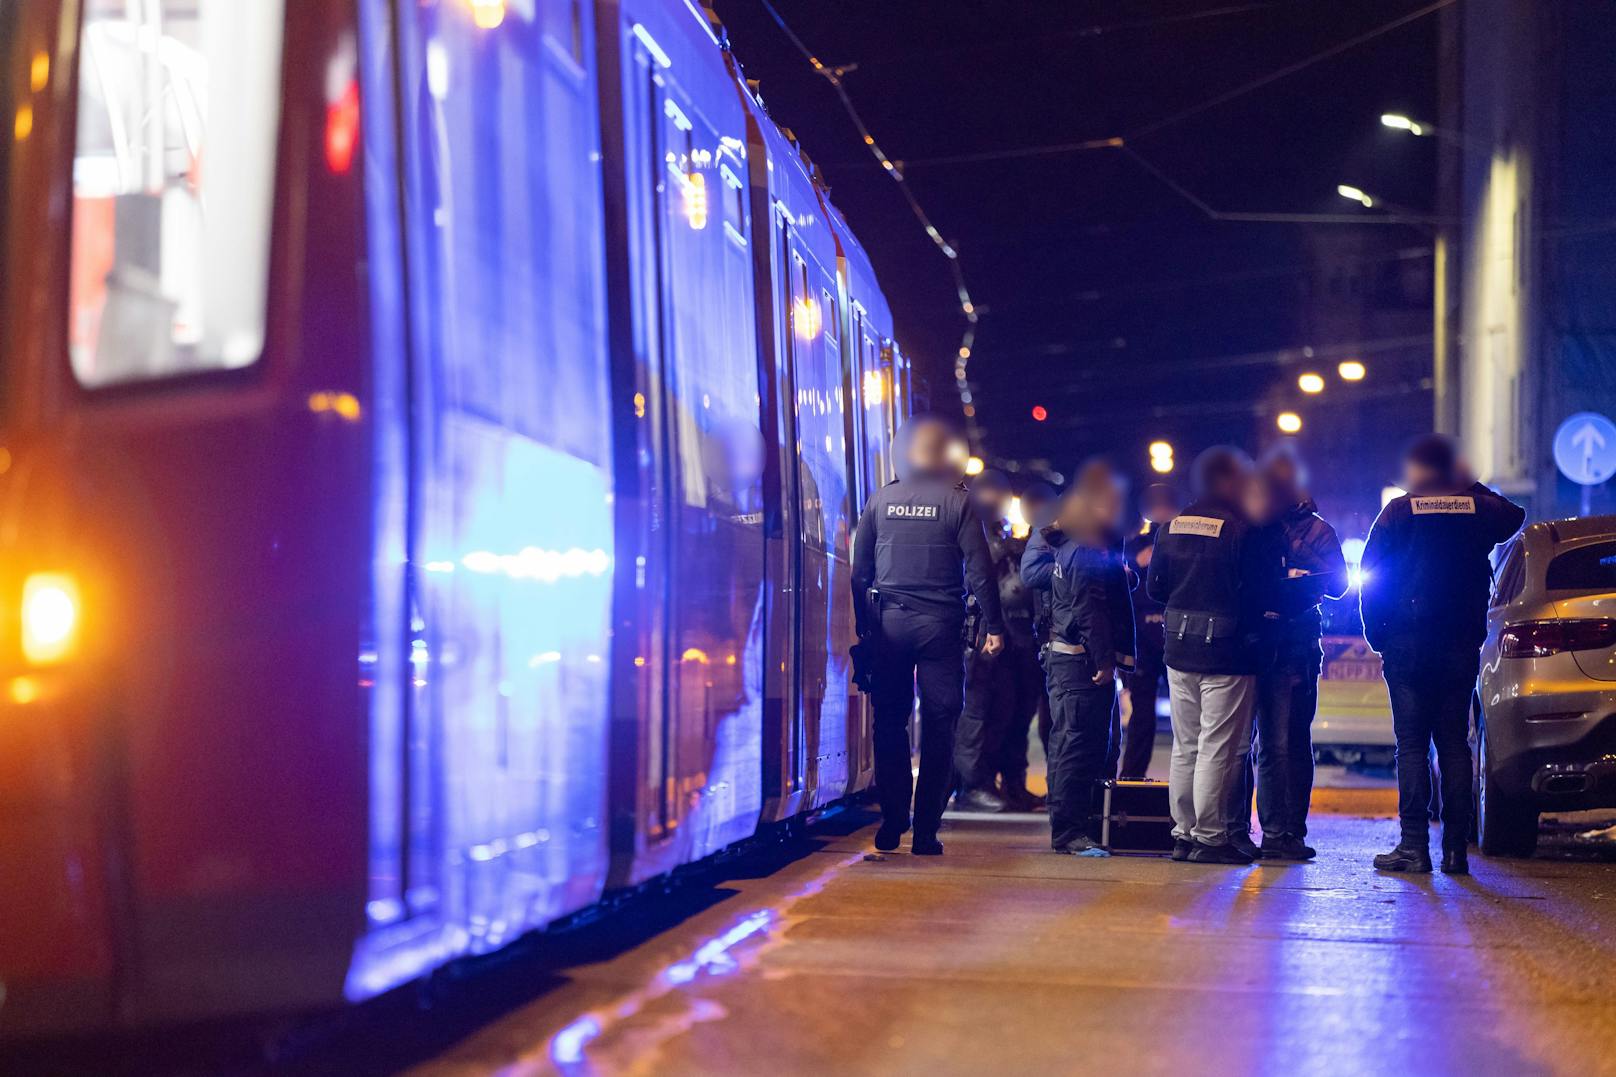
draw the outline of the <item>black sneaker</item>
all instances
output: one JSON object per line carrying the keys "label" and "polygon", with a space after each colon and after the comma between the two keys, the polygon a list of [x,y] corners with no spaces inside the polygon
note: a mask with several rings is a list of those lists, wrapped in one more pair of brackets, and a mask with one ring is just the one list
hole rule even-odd
{"label": "black sneaker", "polygon": [[1443,873],[1453,875],[1469,875],[1469,868],[1467,850],[1462,848],[1444,850],[1441,863],[1441,869]]}
{"label": "black sneaker", "polygon": [[1253,862],[1253,858],[1240,851],[1233,843],[1210,845],[1196,841],[1188,857],[1189,861],[1195,863],[1235,865],[1246,865]]}
{"label": "black sneaker", "polygon": [[1230,835],[1229,844],[1235,849],[1251,861],[1261,859],[1262,853],[1250,837],[1249,833],[1236,831]]}
{"label": "black sneaker", "polygon": [[1086,836],[1079,836],[1055,848],[1056,852],[1068,855],[1088,857],[1109,857],[1111,853]]}
{"label": "black sneaker", "polygon": [[1171,857],[1173,861],[1183,862],[1189,860],[1195,844],[1192,840],[1179,838],[1175,839]]}
{"label": "black sneaker", "polygon": [[916,835],[912,841],[911,850],[913,855],[922,856],[939,856],[943,854],[944,846],[935,836],[928,836]]}
{"label": "black sneaker", "polygon": [[1006,802],[989,789],[972,789],[963,792],[954,799],[955,810],[971,813],[1001,813],[1007,810]]}
{"label": "black sneaker", "polygon": [[1301,839],[1288,835],[1283,835],[1271,839],[1265,836],[1261,848],[1262,859],[1303,861],[1312,859],[1317,855],[1316,850],[1304,843]]}
{"label": "black sneaker", "polygon": [[1428,850],[1404,846],[1400,844],[1388,853],[1377,855],[1373,862],[1375,869],[1383,871],[1413,873],[1431,873],[1432,864]]}
{"label": "black sneaker", "polygon": [[878,851],[887,852],[895,851],[899,846],[902,835],[908,831],[909,827],[907,823],[900,824],[884,822],[878,830],[874,840],[875,847]]}

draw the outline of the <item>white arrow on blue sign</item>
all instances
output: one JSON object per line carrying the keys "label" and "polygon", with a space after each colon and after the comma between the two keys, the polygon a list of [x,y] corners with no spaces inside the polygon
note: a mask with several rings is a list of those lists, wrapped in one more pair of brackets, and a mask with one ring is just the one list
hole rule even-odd
{"label": "white arrow on blue sign", "polygon": [[1583,412],[1570,416],[1557,429],[1553,444],[1554,457],[1561,472],[1571,481],[1586,486],[1600,485],[1616,473],[1616,424],[1600,413]]}

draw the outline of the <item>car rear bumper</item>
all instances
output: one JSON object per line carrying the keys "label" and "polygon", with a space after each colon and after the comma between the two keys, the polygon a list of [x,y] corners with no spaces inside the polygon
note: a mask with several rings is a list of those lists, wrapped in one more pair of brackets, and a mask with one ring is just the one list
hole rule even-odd
{"label": "car rear bumper", "polygon": [[1541,810],[1579,810],[1616,807],[1616,684],[1609,689],[1554,692],[1498,700],[1486,707],[1490,780],[1509,796],[1535,801]]}

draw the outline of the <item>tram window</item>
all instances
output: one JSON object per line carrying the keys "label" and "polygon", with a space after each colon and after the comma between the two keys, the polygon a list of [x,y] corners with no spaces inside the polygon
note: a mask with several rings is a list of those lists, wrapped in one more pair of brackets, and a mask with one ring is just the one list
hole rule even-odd
{"label": "tram window", "polygon": [[280,48],[284,0],[249,3],[225,0],[86,0],[80,46],[77,139],[73,168],[73,205],[68,339],[72,366],[80,384],[94,387],[245,367],[258,360],[264,340],[275,144],[279,124]]}

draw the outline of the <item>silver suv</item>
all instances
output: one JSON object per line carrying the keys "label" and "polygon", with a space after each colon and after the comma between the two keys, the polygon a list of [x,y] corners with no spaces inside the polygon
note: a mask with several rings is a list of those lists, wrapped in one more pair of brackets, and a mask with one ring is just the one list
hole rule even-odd
{"label": "silver suv", "polygon": [[1478,840],[1483,854],[1528,857],[1536,847],[1539,812],[1616,807],[1616,515],[1532,524],[1506,546],[1496,574],[1474,710],[1475,768]]}

